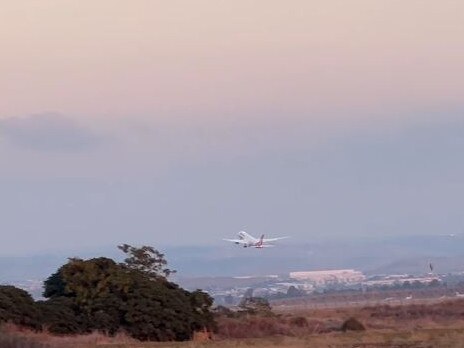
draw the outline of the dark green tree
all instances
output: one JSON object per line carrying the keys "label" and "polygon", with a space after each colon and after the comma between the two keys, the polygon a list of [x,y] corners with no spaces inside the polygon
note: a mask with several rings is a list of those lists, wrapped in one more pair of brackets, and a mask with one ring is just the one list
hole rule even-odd
{"label": "dark green tree", "polygon": [[193,313],[193,328],[196,330],[200,330],[204,328],[212,329],[214,325],[214,319],[211,310],[214,301],[212,297],[206,293],[198,289],[189,294],[190,303],[192,307]]}
{"label": "dark green tree", "polygon": [[155,279],[166,278],[177,271],[167,268],[167,262],[164,254],[150,246],[135,247],[127,244],[123,244],[117,247],[127,255],[124,261],[129,268],[142,272],[151,278]]}
{"label": "dark green tree", "polygon": [[30,294],[23,290],[12,286],[0,286],[0,322],[10,322],[19,325],[35,329],[41,329],[41,316],[40,312],[35,305],[34,301],[30,295]]}
{"label": "dark green tree", "polygon": [[73,299],[69,297],[60,297],[52,298],[46,301],[41,301],[37,302],[37,306],[42,315],[42,323],[44,328],[51,333],[60,334],[72,334],[90,332],[90,324],[86,316],[79,312],[78,307]]}
{"label": "dark green tree", "polygon": [[[138,339],[162,341],[169,340],[185,340],[190,339],[194,331],[203,328],[214,329],[214,321],[210,310],[213,300],[208,294],[200,291],[188,292],[154,271],[154,267],[143,267],[135,260],[125,264],[119,264],[108,258],[97,258],[89,260],[72,259],[46,280],[44,293],[50,299],[41,303],[42,312],[47,313],[46,323],[52,332],[63,333],[80,333],[98,330],[112,335],[121,329]],[[144,266],[152,265],[152,261],[147,261]]]}
{"label": "dark green tree", "polygon": [[44,288],[43,295],[45,298],[49,298],[59,296],[65,296],[65,284],[62,276],[60,270],[58,270],[47,278],[45,282],[45,286]]}

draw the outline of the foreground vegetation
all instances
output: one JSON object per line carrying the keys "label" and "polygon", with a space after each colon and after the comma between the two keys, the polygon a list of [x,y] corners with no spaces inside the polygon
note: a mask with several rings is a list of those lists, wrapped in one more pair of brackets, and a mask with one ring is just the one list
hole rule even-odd
{"label": "foreground vegetation", "polygon": [[463,347],[464,337],[464,330],[456,328],[424,328],[411,331],[407,330],[376,329],[360,332],[334,332],[322,334],[309,334],[300,337],[274,336],[258,338],[236,339],[224,339],[207,342],[136,342],[125,336],[109,337],[99,334],[92,334],[83,336],[71,337],[48,336],[44,334],[24,333],[0,333],[0,347],[5,348],[99,348],[103,347],[110,348],[145,348],[168,347],[189,348],[204,347],[217,348],[250,347],[281,347],[285,348],[308,347],[318,347],[345,348],[349,347],[366,348],[380,347],[413,348],[436,347],[456,348]]}
{"label": "foreground vegetation", "polygon": [[[105,347],[118,348],[139,348],[172,347],[186,348],[203,347],[219,348],[246,347],[355,347],[399,347],[403,348],[446,347],[463,347],[464,337],[464,300],[452,301],[428,305],[380,306],[375,307],[304,310],[291,314],[270,312],[266,310],[259,312],[243,311],[239,313],[224,311],[216,313],[217,331],[211,341],[206,341],[208,336],[197,336],[198,341],[180,342],[141,342],[122,333],[112,336],[96,333],[73,336],[67,335],[59,336],[41,332],[25,331],[14,326],[7,326],[0,330],[0,347],[5,348],[15,347],[34,348],[56,348],[60,347],[87,348]],[[355,318],[362,328],[355,326],[346,327],[347,318]],[[6,345],[7,340],[17,345]]]}
{"label": "foreground vegetation", "polygon": [[129,336],[139,340],[162,341],[181,341],[191,339],[195,331],[203,329],[214,330],[214,321],[210,308],[213,302],[210,296],[200,291],[190,292],[167,280],[167,276],[173,271],[167,269],[163,254],[150,247],[135,248],[128,245],[124,245],[119,248],[126,253],[127,257],[124,263],[117,263],[110,259],[102,257],[88,260],[72,258],[45,281],[44,297],[48,300],[35,302],[27,292],[11,286],[0,286],[0,322],[12,323],[24,328],[37,331],[46,331],[52,334],[65,335],[87,334],[93,332],[100,332],[110,336],[123,332]]}
{"label": "foreground vegetation", "polygon": [[292,312],[285,312],[286,307],[279,306],[280,310],[272,310],[268,301],[258,298],[245,298],[236,312],[222,306],[212,309],[212,297],[199,290],[190,292],[169,281],[167,276],[174,271],[168,269],[164,255],[151,247],[136,248],[129,245],[123,245],[119,247],[127,256],[122,264],[104,257],[85,260],[76,258],[70,259],[45,281],[44,295],[47,300],[35,302],[27,292],[11,286],[0,286],[0,348],[94,348],[103,346],[116,348],[171,347],[289,347],[464,347],[464,300],[443,301],[438,303],[394,305],[385,304],[367,307],[304,309],[308,299],[292,301]]}

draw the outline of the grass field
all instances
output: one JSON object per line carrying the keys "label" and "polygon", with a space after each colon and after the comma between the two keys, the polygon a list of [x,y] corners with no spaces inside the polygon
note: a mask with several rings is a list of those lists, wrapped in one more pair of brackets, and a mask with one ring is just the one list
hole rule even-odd
{"label": "grass field", "polygon": [[[378,306],[354,308],[338,308],[311,310],[302,310],[291,313],[282,313],[266,317],[219,318],[219,331],[212,341],[198,342],[193,341],[185,342],[159,343],[139,342],[122,335],[110,337],[95,333],[87,336],[72,337],[68,336],[62,337],[51,336],[45,333],[34,333],[7,326],[0,333],[0,348],[42,348],[53,347],[94,348],[98,347],[121,348],[177,347],[181,348],[208,347],[212,348],[245,347],[358,347],[396,347],[401,348],[424,347],[464,347],[464,300],[456,300],[426,305],[416,304],[397,306]],[[340,331],[341,324],[349,317],[355,317],[366,327],[365,331]]]}
{"label": "grass field", "polygon": [[126,343],[113,343],[101,341],[97,343],[87,339],[83,341],[78,338],[45,343],[31,343],[16,341],[9,345],[2,345],[2,348],[39,348],[52,347],[95,348],[99,347],[116,348],[147,348],[166,347],[191,348],[204,347],[217,348],[250,347],[281,347],[285,348],[308,347],[355,347],[359,348],[376,347],[384,347],[413,348],[438,347],[451,348],[464,347],[464,329],[446,328],[435,329],[421,329],[412,331],[386,330],[371,330],[364,332],[334,333],[311,335],[304,337],[290,337],[280,336],[256,339],[232,339],[208,342],[153,343],[142,343],[138,342]]}

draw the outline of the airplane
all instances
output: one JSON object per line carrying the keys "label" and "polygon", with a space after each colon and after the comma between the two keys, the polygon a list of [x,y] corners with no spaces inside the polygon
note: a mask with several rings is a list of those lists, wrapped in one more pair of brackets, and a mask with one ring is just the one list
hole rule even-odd
{"label": "airplane", "polygon": [[289,237],[285,237],[269,238],[265,239],[263,234],[260,238],[256,238],[250,235],[244,231],[240,231],[239,233],[238,231],[238,239],[223,239],[226,241],[232,242],[245,248],[249,247],[260,248],[274,247],[274,245],[272,244],[268,244],[268,243],[287,238]]}

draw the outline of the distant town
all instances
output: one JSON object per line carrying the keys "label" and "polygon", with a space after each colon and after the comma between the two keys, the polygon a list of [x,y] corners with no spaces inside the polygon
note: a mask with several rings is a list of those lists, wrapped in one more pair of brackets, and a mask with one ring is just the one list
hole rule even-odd
{"label": "distant town", "polygon": [[[359,291],[363,292],[377,290],[414,290],[437,287],[455,289],[461,289],[464,285],[464,271],[445,274],[437,274],[431,273],[419,275],[405,274],[375,275],[366,275],[360,271],[352,269],[305,271],[291,272],[285,275],[246,276],[228,277],[204,277],[180,278],[174,279],[187,289],[192,290],[200,288],[209,293],[215,300],[215,304],[229,306],[238,304],[243,297],[251,296],[266,298],[272,300],[287,299],[306,296],[313,294],[323,294],[350,291]],[[5,283],[24,289],[29,292],[34,298],[38,299],[42,298],[43,280],[32,279]]]}
{"label": "distant town", "polygon": [[360,271],[351,269],[308,271],[291,272],[286,275],[251,276],[229,277],[219,277],[180,279],[181,284],[189,289],[202,288],[213,296],[217,305],[233,306],[239,303],[242,298],[250,296],[266,298],[272,300],[288,299],[319,294],[351,292],[361,292],[397,290],[411,291],[429,289],[443,289],[442,294],[454,294],[464,286],[464,272],[459,272],[444,274],[435,274],[431,273],[419,275],[405,274],[375,275],[367,276]]}
{"label": "distant town", "polygon": [[[333,293],[362,293],[383,292],[382,298],[395,297],[384,292],[400,290],[406,292],[399,297],[404,298],[409,296],[408,291],[420,291],[426,296],[449,296],[464,292],[464,260],[461,252],[464,248],[464,236],[420,236],[406,238],[394,237],[384,240],[375,241],[361,240],[345,240],[307,244],[283,244],[277,248],[271,248],[267,250],[246,250],[232,246],[219,247],[213,246],[166,248],[165,252],[170,266],[178,272],[169,278],[188,290],[203,289],[213,296],[217,305],[234,306],[245,296],[263,297],[275,302],[292,298],[312,298]],[[11,284],[26,290],[36,299],[41,299],[42,293],[43,281],[56,271],[59,266],[66,262],[68,254],[42,255],[27,257],[0,257],[0,284]],[[102,253],[117,260],[121,258],[121,252],[110,245],[106,250],[96,252],[84,251],[74,253],[84,258],[91,258]],[[400,252],[396,251],[401,244]]]}

